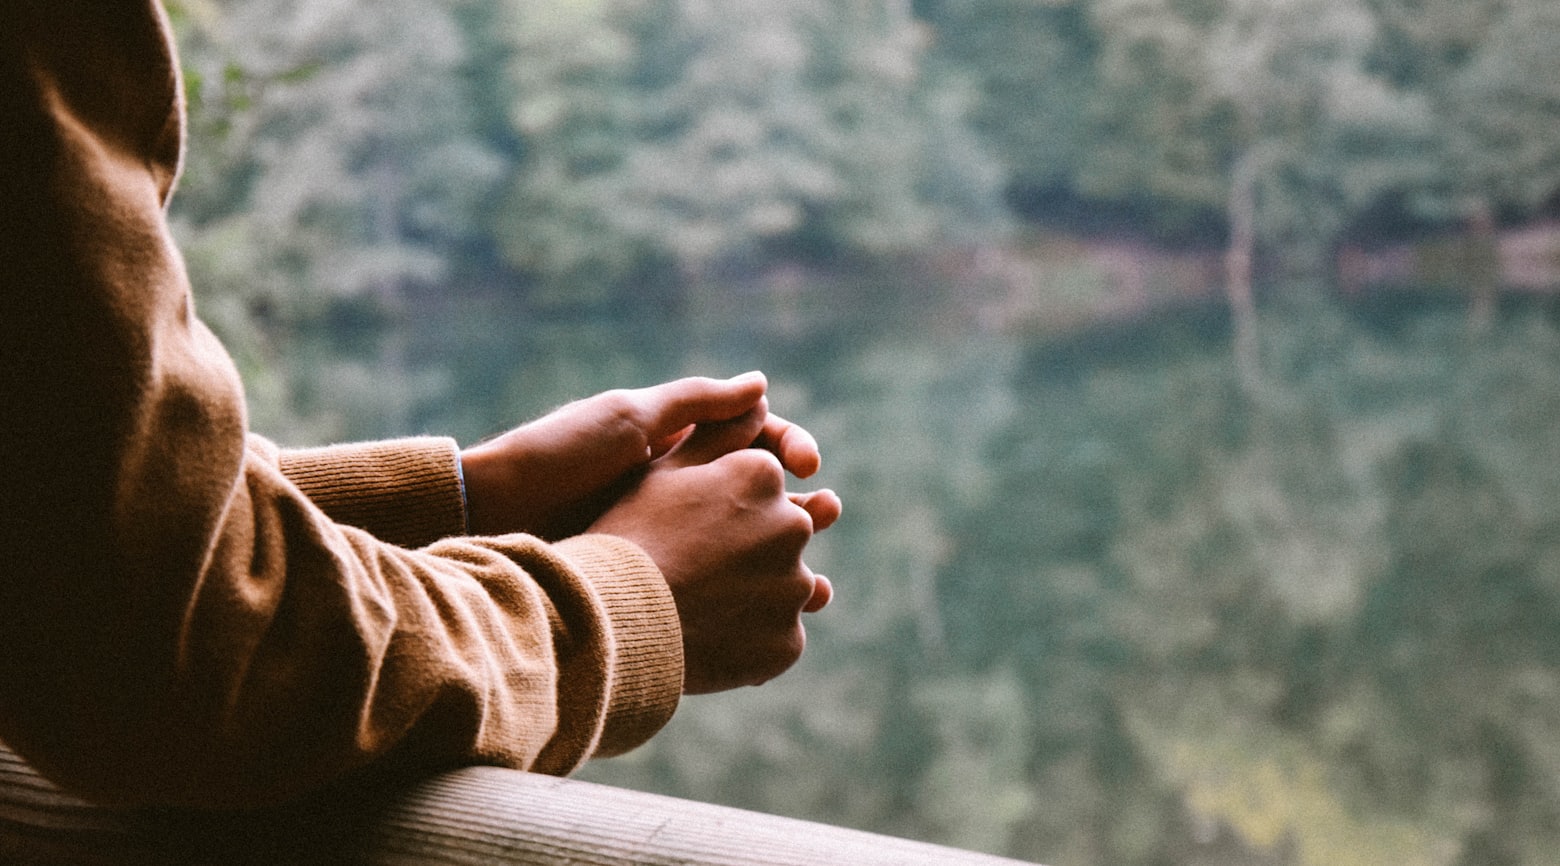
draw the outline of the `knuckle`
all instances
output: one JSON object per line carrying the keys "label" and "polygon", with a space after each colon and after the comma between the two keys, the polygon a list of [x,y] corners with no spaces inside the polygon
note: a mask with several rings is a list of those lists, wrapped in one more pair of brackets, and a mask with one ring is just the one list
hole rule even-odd
{"label": "knuckle", "polygon": [[602,413],[601,424],[612,437],[628,440],[637,440],[646,439],[644,418],[645,408],[641,399],[635,392],[625,389],[615,389],[598,394],[599,407]]}
{"label": "knuckle", "polygon": [[766,679],[775,677],[792,667],[803,656],[806,641],[804,629],[799,620],[792,619],[790,627],[776,637],[771,647],[768,667],[769,675]]}
{"label": "knuckle", "polygon": [[755,492],[771,495],[783,490],[785,477],[783,468],[778,457],[766,450],[754,448],[747,448],[729,455],[747,478]]}
{"label": "knuckle", "polygon": [[814,580],[800,573],[790,583],[789,591],[787,595],[787,611],[790,616],[797,616],[810,599],[814,590]]}
{"label": "knuckle", "polygon": [[772,586],[770,599],[775,623],[782,625],[793,622],[813,593],[816,580],[798,557],[789,559],[789,566],[782,575],[777,578]]}
{"label": "knuckle", "polygon": [[806,570],[801,564],[802,553],[815,533],[812,516],[804,509],[782,496],[772,500],[765,514],[765,542],[775,568],[785,568],[793,581]]}
{"label": "knuckle", "polygon": [[804,545],[809,541],[814,533],[814,522],[811,514],[805,509],[788,501],[784,510],[783,531],[786,536]]}
{"label": "knuckle", "polygon": [[755,655],[744,679],[746,685],[753,686],[763,685],[784,673],[797,663],[804,651],[805,640],[798,625],[785,635],[778,636],[768,643],[762,652]]}
{"label": "knuckle", "polygon": [[636,396],[632,392],[625,389],[614,389],[600,393],[597,398],[606,415],[614,419],[622,419],[626,420],[634,418],[639,413],[639,402]]}
{"label": "knuckle", "polygon": [[770,473],[779,474],[783,471],[778,457],[768,450],[760,448],[745,448],[732,453],[732,457],[740,461],[750,472],[766,474]]}

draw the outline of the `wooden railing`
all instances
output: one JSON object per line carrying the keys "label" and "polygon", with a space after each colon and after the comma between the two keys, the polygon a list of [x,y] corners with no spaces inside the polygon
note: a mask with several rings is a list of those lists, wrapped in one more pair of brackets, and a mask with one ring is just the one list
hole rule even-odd
{"label": "wooden railing", "polygon": [[601,866],[676,864],[723,866],[895,866],[914,864],[996,866],[1017,861],[836,827],[588,783],[489,767],[466,768],[428,779],[389,796],[339,798],[331,802],[241,816],[136,811],[95,806],[61,791],[0,745],[0,862],[8,866],[158,864],[360,863],[365,864],[597,864]]}

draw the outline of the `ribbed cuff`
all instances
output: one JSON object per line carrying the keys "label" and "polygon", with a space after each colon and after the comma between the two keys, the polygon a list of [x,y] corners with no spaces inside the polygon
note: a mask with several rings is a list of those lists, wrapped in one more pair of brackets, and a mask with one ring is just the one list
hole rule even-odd
{"label": "ribbed cuff", "polygon": [[455,440],[441,437],[421,437],[395,440],[282,451],[279,456],[279,469],[334,521],[364,529],[384,541],[406,547],[421,547],[445,537],[465,534],[465,508],[459,469],[459,452]]}
{"label": "ribbed cuff", "polygon": [[563,540],[554,547],[588,576],[611,620],[615,659],[607,719],[595,752],[602,757],[624,753],[644,743],[671,719],[680,698],[683,681],[682,633],[673,598],[658,568],[638,546],[616,536],[588,535]]}

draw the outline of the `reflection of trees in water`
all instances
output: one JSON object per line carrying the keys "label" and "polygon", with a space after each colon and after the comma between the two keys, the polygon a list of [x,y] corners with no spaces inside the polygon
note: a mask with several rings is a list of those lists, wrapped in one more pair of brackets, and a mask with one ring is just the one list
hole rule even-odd
{"label": "reflection of trees in water", "polygon": [[1321,303],[1273,309],[1260,323],[1274,381],[1265,401],[1243,398],[1230,362],[1225,323],[1165,314],[1077,335],[1003,333],[983,328],[958,288],[838,275],[799,283],[774,304],[753,287],[726,292],[727,306],[615,318],[529,310],[480,293],[421,306],[405,345],[410,358],[434,359],[454,383],[419,404],[422,424],[473,438],[591,391],[685,374],[767,369],[778,409],[810,427],[825,445],[824,483],[844,494],[847,517],[815,543],[813,566],[837,580],[838,602],[810,622],[811,649],[799,668],[767,688],[687,702],[670,729],[640,753],[591,768],[592,778],[1062,863],[1360,863],[1389,850],[1403,863],[1498,862],[1545,850],[1560,802],[1545,768],[1560,766],[1560,690],[1551,638],[1560,622],[1560,440],[1560,334],[1542,312],[1512,314],[1479,340],[1469,340],[1458,305],[1399,315],[1390,329]]}
{"label": "reflection of trees in water", "polygon": [[[591,769],[596,778],[1067,863],[1234,862],[1370,862],[1371,852],[1398,851],[1401,862],[1452,863],[1448,850],[1537,850],[1560,803],[1535,772],[1560,752],[1560,689],[1549,691],[1547,635],[1558,625],[1552,594],[1555,470],[1542,419],[1560,420],[1560,355],[1553,326],[1522,315],[1470,348],[1457,311],[1424,314],[1383,337],[1333,310],[1298,310],[1264,321],[1280,392],[1257,409],[1239,395],[1221,329],[1138,324],[1132,346],[1101,339],[1054,359],[1048,343],[896,320],[878,327],[845,307],[799,331],[787,318],[810,303],[804,288],[775,327],[751,317],[734,334],[715,324],[624,322],[625,331],[557,324],[558,369],[614,369],[640,381],[697,367],[770,369],[779,407],[817,431],[827,450],[823,482],[843,491],[848,518],[818,540],[814,565],[838,580],[839,602],[811,623],[812,648],[800,668],[769,688],[687,704],[674,726],[641,754]],[[653,345],[651,370],[631,371],[635,353]]]}

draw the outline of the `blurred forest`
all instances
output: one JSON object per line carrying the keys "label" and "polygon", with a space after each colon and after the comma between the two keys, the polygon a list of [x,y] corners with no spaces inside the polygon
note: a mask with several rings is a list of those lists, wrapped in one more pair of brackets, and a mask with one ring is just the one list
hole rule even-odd
{"label": "blurred forest", "polygon": [[816,432],[847,517],[817,540],[810,562],[835,580],[837,603],[809,620],[811,648],[798,668],[765,688],[690,701],[647,748],[586,770],[592,779],[1071,866],[1186,864],[1516,864],[1560,862],[1560,153],[1560,5],[1543,0],[169,0],[184,52],[192,148],[173,216],[205,317],[240,361],[257,429],[290,445],[430,431],[473,441],[600,389],[764,368],[778,410]]}

